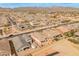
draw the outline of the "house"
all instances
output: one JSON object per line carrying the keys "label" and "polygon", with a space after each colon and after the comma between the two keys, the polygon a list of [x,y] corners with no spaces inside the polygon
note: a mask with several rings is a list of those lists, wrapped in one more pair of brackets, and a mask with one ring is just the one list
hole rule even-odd
{"label": "house", "polygon": [[62,34],[71,30],[72,30],[70,27],[66,26],[60,26],[55,29],[57,30]]}
{"label": "house", "polygon": [[49,39],[53,39],[54,36],[60,35],[60,32],[53,28],[51,29],[49,29],[43,30],[43,34]]}
{"label": "house", "polygon": [[20,35],[13,37],[11,37],[10,40],[12,40],[13,43],[16,51],[22,51],[23,50],[31,47],[32,39],[26,34],[22,34],[24,35]]}
{"label": "house", "polygon": [[46,37],[41,33],[39,32],[35,32],[30,34],[33,40],[40,46],[42,45],[42,42],[44,42]]}

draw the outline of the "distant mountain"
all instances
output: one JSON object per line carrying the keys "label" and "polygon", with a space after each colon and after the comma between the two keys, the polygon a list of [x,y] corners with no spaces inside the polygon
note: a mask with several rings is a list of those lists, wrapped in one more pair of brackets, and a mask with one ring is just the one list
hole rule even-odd
{"label": "distant mountain", "polygon": [[33,12],[31,13],[36,12],[43,12],[41,11],[45,12],[44,11],[51,13],[52,12],[79,12],[79,8],[66,7],[59,7],[55,6],[57,7],[21,7],[12,9],[8,8],[0,8],[0,11],[6,11],[4,12],[9,11],[24,12]]}
{"label": "distant mountain", "polygon": [[59,11],[67,12],[69,11],[72,12],[70,11],[75,11],[79,12],[79,8],[66,7],[46,7],[48,8],[42,7],[21,7],[19,8],[15,8],[14,11],[48,11],[52,12]]}

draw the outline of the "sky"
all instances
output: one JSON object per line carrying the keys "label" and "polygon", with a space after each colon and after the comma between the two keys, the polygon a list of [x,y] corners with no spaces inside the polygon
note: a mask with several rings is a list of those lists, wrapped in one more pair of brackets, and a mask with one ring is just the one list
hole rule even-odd
{"label": "sky", "polygon": [[58,6],[71,7],[75,7],[79,8],[79,3],[0,3],[0,7],[7,8],[11,8],[24,7],[49,7]]}

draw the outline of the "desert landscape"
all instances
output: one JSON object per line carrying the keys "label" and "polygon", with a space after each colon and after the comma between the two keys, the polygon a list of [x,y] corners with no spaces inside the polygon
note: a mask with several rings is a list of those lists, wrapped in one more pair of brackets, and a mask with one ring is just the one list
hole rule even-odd
{"label": "desert landscape", "polygon": [[79,56],[79,8],[65,7],[20,7],[12,9],[10,8],[0,8],[0,56]]}

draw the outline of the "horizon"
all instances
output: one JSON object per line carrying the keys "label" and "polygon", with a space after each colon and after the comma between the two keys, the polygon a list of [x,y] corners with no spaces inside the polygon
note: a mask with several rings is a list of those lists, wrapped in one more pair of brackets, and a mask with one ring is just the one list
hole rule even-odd
{"label": "horizon", "polygon": [[0,3],[0,7],[3,8],[13,8],[26,7],[52,7],[56,6],[65,7],[70,7],[79,8],[79,3]]}

